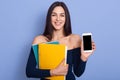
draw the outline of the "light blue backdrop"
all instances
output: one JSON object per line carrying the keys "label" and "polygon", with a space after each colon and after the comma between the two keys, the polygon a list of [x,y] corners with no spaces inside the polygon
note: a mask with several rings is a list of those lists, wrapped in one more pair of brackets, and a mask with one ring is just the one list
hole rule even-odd
{"label": "light blue backdrop", "polygon": [[[79,80],[120,80],[120,61],[119,63],[120,57],[120,6],[120,0],[67,0],[63,0],[67,5],[69,9],[71,16],[72,27],[73,33],[81,35],[84,32],[92,32],[93,34],[93,38],[96,44],[97,49],[96,50],[94,54],[90,57],[87,63],[86,69],[83,75],[79,78],[76,79]],[[32,41],[34,37],[42,33],[44,28],[46,15],[48,8],[55,0],[4,0],[0,0],[0,80],[39,80],[34,78],[30,79],[26,77],[25,73],[25,69],[27,61],[29,54],[29,49],[30,51]]]}

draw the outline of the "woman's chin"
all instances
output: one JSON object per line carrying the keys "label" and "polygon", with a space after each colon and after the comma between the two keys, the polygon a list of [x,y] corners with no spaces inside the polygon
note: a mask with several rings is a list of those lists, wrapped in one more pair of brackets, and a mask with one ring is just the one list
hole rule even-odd
{"label": "woman's chin", "polygon": [[55,28],[55,30],[59,30],[63,28],[61,26],[57,26],[53,28]]}

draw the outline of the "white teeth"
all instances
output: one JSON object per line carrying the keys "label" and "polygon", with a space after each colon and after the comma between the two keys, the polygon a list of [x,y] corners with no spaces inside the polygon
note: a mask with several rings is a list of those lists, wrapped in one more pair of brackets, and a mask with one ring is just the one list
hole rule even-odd
{"label": "white teeth", "polygon": [[62,24],[59,22],[54,23],[57,25],[58,25]]}

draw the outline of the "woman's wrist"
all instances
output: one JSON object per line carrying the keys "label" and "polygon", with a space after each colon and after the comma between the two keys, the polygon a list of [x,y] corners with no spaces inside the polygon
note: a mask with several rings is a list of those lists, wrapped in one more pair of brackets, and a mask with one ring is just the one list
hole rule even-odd
{"label": "woman's wrist", "polygon": [[54,75],[53,70],[52,68],[50,71],[50,75],[53,76]]}
{"label": "woman's wrist", "polygon": [[82,61],[86,62],[88,59],[88,57],[86,57],[83,55],[80,56],[80,57]]}
{"label": "woman's wrist", "polygon": [[50,72],[51,77],[52,76],[56,76],[55,69],[51,69]]}

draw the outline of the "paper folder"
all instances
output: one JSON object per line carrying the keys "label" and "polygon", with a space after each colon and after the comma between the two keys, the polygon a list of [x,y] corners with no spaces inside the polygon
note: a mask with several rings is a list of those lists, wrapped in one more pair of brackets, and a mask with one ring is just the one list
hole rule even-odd
{"label": "paper folder", "polygon": [[[38,51],[39,57],[38,55],[39,59],[39,68],[42,69],[52,69],[56,67],[60,64],[63,59],[67,60],[66,59],[67,53],[67,47],[65,45],[59,44],[55,45],[57,44],[38,44],[38,49],[39,53]],[[47,77],[47,79],[54,80],[65,80],[65,76],[54,76],[50,77]],[[65,63],[66,65],[66,60]]]}
{"label": "paper folder", "polygon": [[38,66],[38,44],[36,44],[32,45],[32,46],[34,54],[37,64]]}
{"label": "paper folder", "polygon": [[[37,64],[38,66],[38,44],[32,44],[32,46],[34,54]],[[46,44],[59,44],[59,42],[57,41],[53,41],[49,42],[46,42]]]}

